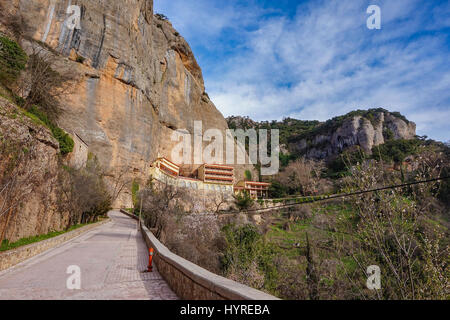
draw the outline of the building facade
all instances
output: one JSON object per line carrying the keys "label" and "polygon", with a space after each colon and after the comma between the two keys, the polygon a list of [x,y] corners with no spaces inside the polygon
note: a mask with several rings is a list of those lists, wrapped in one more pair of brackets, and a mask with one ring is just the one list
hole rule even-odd
{"label": "building facade", "polygon": [[[230,176],[233,182],[235,178],[232,176],[226,175],[226,179],[212,179],[207,175],[206,179],[202,174],[202,179],[199,179],[183,176],[179,174],[181,168],[175,164],[164,158],[159,158],[151,166],[149,174],[157,181],[178,187],[208,192],[219,192],[231,195],[233,192],[233,183],[229,181]],[[200,176],[200,169],[199,174]]]}
{"label": "building facade", "polygon": [[247,191],[253,200],[254,199],[261,199],[268,198],[269,196],[269,191],[270,183],[261,182],[247,181],[239,181],[234,188],[234,193],[237,194],[241,192]]}
{"label": "building facade", "polygon": [[198,175],[199,179],[206,183],[218,184],[229,185],[234,185],[234,168],[229,166],[204,164],[198,170]]}

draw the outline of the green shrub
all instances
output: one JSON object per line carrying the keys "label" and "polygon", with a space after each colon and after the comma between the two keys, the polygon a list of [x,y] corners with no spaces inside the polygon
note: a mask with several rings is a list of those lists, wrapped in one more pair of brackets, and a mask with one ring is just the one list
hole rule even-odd
{"label": "green shrub", "polygon": [[[270,290],[275,286],[277,278],[277,272],[274,260],[276,256],[276,251],[275,247],[266,243],[256,227],[250,224],[242,226],[237,226],[232,224],[226,226],[221,230],[226,242],[224,253],[221,262],[224,274],[228,276],[232,275],[234,279],[251,286],[256,284],[258,280],[255,281],[252,276],[261,276],[263,284],[265,289]],[[251,269],[255,264],[258,270]]]}
{"label": "green shrub", "polygon": [[394,133],[389,128],[385,128],[383,131],[383,136],[385,141],[393,140],[394,138]]}
{"label": "green shrub", "polygon": [[407,156],[415,154],[418,150],[421,143],[419,139],[411,140],[400,139],[398,140],[392,140],[388,141],[384,144],[377,146],[372,149],[373,154],[373,158],[377,160],[382,160],[388,162],[402,162]]}
{"label": "green shrub", "polygon": [[56,126],[53,122],[49,120],[48,116],[41,110],[34,105],[29,111],[29,113],[37,117],[44,124],[50,129],[54,137],[58,140],[61,154],[65,155],[73,151],[74,146],[74,142],[70,135],[60,128]]}
{"label": "green shrub", "polygon": [[132,191],[132,201],[135,208],[139,207],[138,206],[137,202],[138,194],[140,187],[138,183],[134,180],[132,184],[131,193]]}
{"label": "green shrub", "polygon": [[59,141],[60,151],[62,155],[65,155],[73,151],[74,146],[74,142],[72,138],[65,131],[58,127],[52,127],[52,132],[55,138]]}
{"label": "green shrub", "polygon": [[285,186],[280,182],[274,179],[269,187],[269,194],[271,198],[281,198],[286,196],[287,194],[287,187]]}
{"label": "green shrub", "polygon": [[246,190],[244,190],[244,191],[237,194],[238,195],[233,196],[235,200],[235,203],[240,210],[245,210],[249,208],[253,205],[254,201],[251,197],[249,192]]}
{"label": "green shrub", "polygon": [[77,55],[76,60],[76,62],[80,63],[84,63],[85,59],[84,57]]}
{"label": "green shrub", "polygon": [[7,87],[9,87],[12,82],[16,81],[21,71],[25,69],[28,57],[21,47],[15,42],[6,37],[0,36],[0,83]]}
{"label": "green shrub", "polygon": [[251,174],[250,170],[246,170],[245,173],[245,179],[248,181],[252,181],[252,172]]}
{"label": "green shrub", "polygon": [[157,13],[156,12],[155,16],[157,19],[165,21],[168,20],[168,17],[163,14]]}
{"label": "green shrub", "polygon": [[344,175],[350,168],[358,163],[362,163],[367,157],[363,150],[358,147],[356,150],[348,150],[343,152],[332,161],[328,164],[328,177],[340,177]]}

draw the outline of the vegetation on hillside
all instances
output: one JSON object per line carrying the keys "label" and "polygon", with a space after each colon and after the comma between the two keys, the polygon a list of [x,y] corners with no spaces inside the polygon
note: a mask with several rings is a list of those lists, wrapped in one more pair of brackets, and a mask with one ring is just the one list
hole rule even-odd
{"label": "vegetation on hillside", "polygon": [[25,69],[28,58],[26,54],[18,44],[14,41],[4,36],[0,36],[0,84],[7,87],[9,86],[17,80],[19,76],[21,71]]}
{"label": "vegetation on hillside", "polygon": [[[33,53],[29,58],[21,47],[14,41],[6,37],[0,36],[0,84],[9,94],[4,96],[24,110],[24,114],[31,118],[34,121],[44,125],[51,130],[53,135],[59,142],[61,155],[65,155],[73,151],[74,143],[73,139],[63,130],[56,125],[56,121],[60,114],[61,110],[58,99],[66,93],[68,89],[67,83],[72,78],[67,75],[63,75],[53,70],[54,66],[54,60],[51,55],[38,48],[37,46],[33,47]],[[24,75],[20,80],[19,78],[21,71]],[[24,98],[18,94],[22,94]]]}
{"label": "vegetation on hillside", "polygon": [[61,173],[59,179],[59,187],[61,191],[61,196],[58,203],[60,212],[70,212],[67,227],[78,224],[87,223],[97,221],[99,217],[105,216],[112,208],[112,203],[114,200],[110,191],[107,187],[104,179],[105,173],[98,160],[94,155],[90,154],[85,167],[79,168],[71,168],[65,167]]}
{"label": "vegetation on hillside", "polygon": [[[299,202],[297,207],[263,213],[259,224],[241,214],[226,218],[202,217],[193,217],[180,211],[177,217],[166,221],[163,241],[176,253],[218,274],[286,299],[449,299],[450,272],[449,268],[450,220],[448,202],[449,182],[445,181],[423,184],[364,194],[339,200],[313,201],[324,198],[313,194],[319,195],[377,188],[381,186],[412,182],[445,175],[449,172],[450,159],[448,147],[438,143],[420,139],[409,141],[397,141],[380,150],[381,158],[377,160],[355,149],[336,169],[345,170],[348,174],[330,179],[327,175],[328,168],[323,164],[311,160],[299,159],[293,162],[273,181],[270,191],[273,197],[281,197],[290,194],[310,195],[311,204]],[[380,266],[382,290],[369,290],[366,285],[367,277],[367,267],[373,265]],[[408,168],[394,169],[382,159],[400,160],[405,157],[398,152],[413,153],[413,158]],[[416,144],[417,148],[407,149]]]}
{"label": "vegetation on hillside", "polygon": [[[110,192],[105,183],[105,173],[94,156],[90,156],[85,168],[71,168],[63,165],[62,158],[58,158],[58,168],[49,168],[44,172],[36,166],[36,160],[43,156],[38,148],[36,140],[17,136],[7,128],[0,128],[0,241],[6,249],[25,243],[42,240],[48,236],[59,234],[59,232],[24,239],[12,245],[6,238],[8,228],[18,219],[24,204],[31,199],[42,197],[43,201],[51,201],[61,215],[61,220],[67,222],[65,229],[69,230],[80,224],[94,222],[109,211],[117,192]],[[37,45],[33,45],[33,53],[29,58],[16,42],[0,35],[0,95],[15,104],[14,108],[2,108],[2,116],[17,120],[19,125],[27,117],[38,126],[29,132],[36,138],[48,128],[59,143],[60,154],[64,155],[72,152],[74,145],[73,139],[56,124],[61,111],[58,99],[67,92],[69,76],[60,74],[54,70],[54,58]],[[52,182],[50,190],[41,190],[42,178]],[[49,200],[54,195],[57,199]]]}

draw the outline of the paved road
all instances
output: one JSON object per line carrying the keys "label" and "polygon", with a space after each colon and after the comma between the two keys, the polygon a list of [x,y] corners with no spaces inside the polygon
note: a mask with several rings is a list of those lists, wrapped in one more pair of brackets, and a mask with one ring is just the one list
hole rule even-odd
{"label": "paved road", "polygon": [[[112,221],[96,228],[58,247],[45,252],[7,270],[0,273],[0,299],[109,299],[117,300],[128,299],[150,299],[161,300],[178,299],[161,277],[155,267],[152,273],[142,273],[146,268],[148,261],[148,255],[146,246],[140,234],[136,229],[136,221],[116,211],[111,211],[109,215]],[[81,290],[68,290],[66,283],[71,274],[66,274],[67,268],[72,265],[80,266],[81,273]]]}

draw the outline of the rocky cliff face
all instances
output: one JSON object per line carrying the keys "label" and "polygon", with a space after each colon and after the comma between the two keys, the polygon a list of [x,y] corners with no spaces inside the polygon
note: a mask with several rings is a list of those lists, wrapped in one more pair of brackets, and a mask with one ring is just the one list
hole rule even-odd
{"label": "rocky cliff face", "polygon": [[305,121],[287,118],[282,121],[262,122],[256,122],[246,117],[234,116],[226,118],[229,126],[235,128],[271,128],[280,130],[280,149],[285,154],[292,153],[314,159],[326,159],[335,156],[350,147],[359,146],[370,155],[373,147],[385,143],[387,139],[413,139],[416,134],[416,125],[397,112],[390,112],[381,108],[376,109],[354,111],[342,116],[336,117],[325,122],[313,121]]}
{"label": "rocky cliff face", "polygon": [[[22,238],[40,234],[45,234],[51,231],[63,229],[67,225],[68,213],[62,212],[58,206],[58,201],[60,193],[58,189],[58,181],[60,177],[59,146],[49,130],[41,125],[35,123],[23,114],[13,105],[0,96],[0,133],[1,147],[9,149],[0,151],[0,159],[1,185],[5,187],[0,194],[0,213],[4,213],[0,217],[0,232],[3,232],[7,221],[5,238],[12,242]],[[8,203],[17,204],[12,211],[5,210],[5,200],[5,199],[18,199]],[[11,175],[6,173],[12,170]]]}
{"label": "rocky cliff face", "polygon": [[[64,99],[64,114],[58,124],[67,131],[79,135],[89,146],[89,151],[97,155],[102,164],[113,173],[119,168],[128,167],[134,178],[144,178],[145,167],[160,155],[171,158],[172,143],[170,137],[175,129],[186,129],[192,132],[194,121],[203,121],[203,131],[214,127],[223,131],[228,127],[226,121],[210,100],[205,91],[201,70],[188,44],[174,29],[170,23],[153,15],[153,0],[111,0],[107,1],[89,0],[14,0],[2,5],[3,11],[18,15],[24,20],[25,36],[31,41],[24,41],[23,46],[28,48],[31,42],[37,43],[57,54],[62,69],[71,72],[77,80],[72,94]],[[64,23],[68,16],[66,10],[71,4],[81,7],[81,29],[70,30]],[[130,206],[131,195],[126,193],[117,205]]]}
{"label": "rocky cliff face", "polygon": [[325,159],[340,153],[347,148],[357,145],[361,147],[365,152],[371,154],[373,147],[384,143],[387,138],[400,139],[413,139],[416,134],[416,125],[413,123],[392,114],[386,111],[373,112],[369,118],[363,115],[358,115],[346,117],[341,123],[328,129],[324,126],[320,126],[313,130],[310,136],[303,135],[298,138],[290,139],[289,148],[292,152],[303,154],[307,157],[315,159]]}

